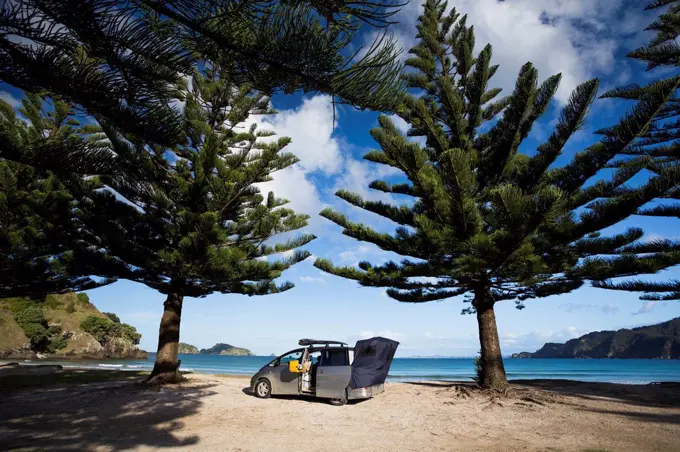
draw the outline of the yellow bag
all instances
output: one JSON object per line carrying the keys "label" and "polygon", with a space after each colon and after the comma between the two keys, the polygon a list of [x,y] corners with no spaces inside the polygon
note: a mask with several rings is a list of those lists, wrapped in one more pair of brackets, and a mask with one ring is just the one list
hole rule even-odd
{"label": "yellow bag", "polygon": [[299,373],[300,371],[298,370],[299,362],[298,360],[291,360],[289,363],[289,371],[292,373]]}

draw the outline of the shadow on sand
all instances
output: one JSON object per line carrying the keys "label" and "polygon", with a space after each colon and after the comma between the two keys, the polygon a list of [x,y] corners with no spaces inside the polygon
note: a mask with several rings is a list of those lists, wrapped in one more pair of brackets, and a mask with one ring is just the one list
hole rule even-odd
{"label": "shadow on sand", "polygon": [[674,382],[638,385],[592,382],[584,382],[569,380],[512,380],[512,384],[518,386],[549,391],[560,394],[569,395],[591,400],[606,398],[613,399],[634,405],[653,407],[680,407],[680,383]]}
{"label": "shadow on sand", "polygon": [[211,389],[214,385],[206,383],[168,387],[151,387],[136,381],[117,381],[79,385],[51,386],[2,394],[0,401],[0,449],[26,448],[40,450],[87,450],[103,447],[110,450],[135,449],[142,446],[149,446],[157,448],[189,447],[199,442],[198,436],[178,436],[178,432],[184,425],[182,419],[196,413],[203,404],[201,399],[214,393]]}
{"label": "shadow on sand", "polygon": [[[673,382],[639,385],[593,382],[585,382],[570,380],[548,379],[537,379],[535,380],[510,380],[511,388],[519,390],[524,389],[530,389],[546,391],[558,394],[572,396],[590,400],[600,400],[604,398],[612,399],[629,404],[652,407],[680,407],[680,382]],[[477,388],[476,384],[471,382],[451,381],[425,381],[421,382],[409,382],[405,384],[445,389],[455,387],[465,387],[469,389]]]}
{"label": "shadow on sand", "polygon": [[[329,404],[328,399],[310,396],[294,395],[272,395],[271,398],[274,399],[284,400],[299,401],[309,403],[314,403]],[[354,399],[347,401],[347,405],[355,405],[364,402],[370,399]],[[249,396],[256,397],[251,391],[249,387],[242,388],[243,393]]]}
{"label": "shadow on sand", "polygon": [[[573,405],[576,409],[605,415],[624,416],[643,422],[674,424],[680,424],[680,417],[677,410],[671,410],[680,407],[680,383],[673,382],[642,385],[636,385],[594,382],[583,382],[571,380],[512,380],[508,395],[511,399],[536,401],[550,403],[550,398],[536,397],[536,394],[554,394],[576,398],[576,402],[561,400],[557,403],[565,403]],[[410,382],[405,384],[443,389],[468,388],[466,394],[474,394],[478,388],[476,384],[469,382],[428,381],[430,382]],[[478,391],[480,397],[489,396],[486,392]],[[604,405],[603,401],[618,403]],[[577,401],[582,399],[583,403]]]}

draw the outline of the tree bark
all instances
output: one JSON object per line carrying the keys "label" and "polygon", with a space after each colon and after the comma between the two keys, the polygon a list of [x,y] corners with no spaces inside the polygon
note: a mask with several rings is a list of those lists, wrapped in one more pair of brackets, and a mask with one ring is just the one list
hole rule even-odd
{"label": "tree bark", "polygon": [[159,329],[159,339],[157,352],[153,370],[147,381],[153,383],[174,383],[184,380],[179,371],[178,348],[180,336],[180,326],[183,297],[182,293],[172,292],[167,295],[164,305],[164,310]]}
{"label": "tree bark", "polygon": [[475,297],[473,304],[476,310],[478,325],[481,350],[480,365],[481,363],[481,372],[479,384],[485,388],[504,389],[508,384],[502,357],[494,309],[494,302],[487,290],[480,290],[475,293]]}

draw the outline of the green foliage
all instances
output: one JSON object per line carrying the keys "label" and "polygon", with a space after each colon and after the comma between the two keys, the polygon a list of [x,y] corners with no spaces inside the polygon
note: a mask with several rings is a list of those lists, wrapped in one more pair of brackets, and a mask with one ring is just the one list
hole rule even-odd
{"label": "green foliage", "polygon": [[20,311],[15,314],[15,319],[20,326],[27,324],[41,324],[45,323],[45,320],[43,312],[41,308],[36,306],[32,306]]}
{"label": "green foliage", "polygon": [[[137,332],[136,328],[128,324],[121,323],[116,315],[111,313],[104,313],[109,318],[103,318],[96,316],[88,316],[80,325],[82,329],[93,336],[100,344],[105,345],[111,339],[117,337],[127,339],[137,346],[141,339],[141,334]],[[115,320],[110,317],[114,316]]]}
{"label": "green foliage", "polygon": [[48,333],[46,328],[39,323],[23,323],[25,324],[20,324],[25,334],[29,340],[33,349],[37,351],[42,351],[46,348],[49,343]]}
{"label": "green foliage", "polygon": [[106,316],[112,321],[115,323],[121,323],[120,320],[120,318],[114,313],[110,313],[104,312],[106,313],[102,313]]}
{"label": "green foliage", "polygon": [[[631,178],[644,170],[660,176],[677,167],[680,159],[680,99],[677,95],[680,81],[675,70],[669,78],[669,70],[659,72],[655,80],[645,86],[634,84],[616,88],[604,94],[603,97],[624,100],[632,100],[642,103],[650,96],[654,96],[661,86],[668,85],[674,87],[675,93],[655,115],[645,131],[633,146],[629,146],[611,166],[617,168],[617,173],[625,177]],[[656,21],[645,29],[656,31],[656,36],[646,45],[631,52],[628,56],[647,63],[647,70],[652,70],[660,66],[669,69],[677,69],[680,49],[677,39],[680,35],[680,0],[659,0],[650,4],[647,9],[665,8]],[[644,292],[640,299],[647,300],[680,300],[680,282],[676,280],[657,282],[641,280],[631,280],[614,282],[608,280],[595,282],[596,287],[616,290]],[[637,214],[643,216],[680,218],[680,205],[678,188],[676,184],[664,187],[659,198],[665,198],[662,202],[644,206],[637,210]],[[646,244],[647,252],[675,254],[680,249],[680,242],[676,240],[657,240]],[[630,247],[624,247],[619,251],[623,253],[629,252]]]}
{"label": "green foliage", "polygon": [[56,295],[50,294],[45,299],[44,306],[51,309],[58,309],[61,305],[61,303],[59,299]]}
{"label": "green foliage", "polygon": [[484,374],[484,370],[481,357],[481,351],[473,360],[474,367],[475,371],[475,375],[472,379],[478,384],[480,385],[485,381]]}
{"label": "green foliage", "polygon": [[140,343],[142,335],[138,333],[135,327],[131,325],[123,323],[121,326],[121,337],[130,340],[133,344],[137,345]]}
{"label": "green foliage", "polygon": [[48,327],[47,331],[48,335],[52,336],[53,335],[59,335],[62,333],[63,329],[61,325],[59,324],[53,324]]}
{"label": "green foliage", "polygon": [[52,338],[46,350],[50,353],[54,353],[66,347],[67,343],[67,339],[60,335],[57,336]]}
{"label": "green foliage", "polygon": [[[365,159],[399,169],[410,182],[393,187],[388,181],[376,181],[370,185],[382,191],[410,195],[416,203],[402,206],[364,201],[360,196],[343,191],[336,194],[350,203],[400,224],[394,236],[376,231],[329,209],[320,214],[343,227],[343,234],[410,258],[377,266],[362,262],[360,269],[334,266],[323,259],[314,264],[323,270],[359,281],[364,286],[388,287],[387,295],[400,301],[419,302],[442,299],[468,293],[482,296],[475,303],[492,303],[513,298],[521,309],[522,300],[572,291],[586,281],[641,272],[654,272],[680,260],[680,254],[638,260],[632,251],[621,257],[616,252],[641,237],[639,228],[614,237],[593,237],[589,236],[635,213],[640,206],[660,195],[677,181],[677,168],[636,190],[619,187],[626,179],[617,179],[585,190],[584,183],[644,133],[651,120],[676,89],[672,84],[661,85],[621,119],[621,123],[602,132],[606,138],[578,155],[567,166],[550,169],[570,137],[579,129],[598,89],[597,80],[586,82],[576,89],[562,112],[552,136],[531,155],[519,154],[518,149],[558,88],[559,77],[551,77],[539,84],[537,71],[529,62],[521,68],[513,93],[493,104],[499,90],[487,89],[495,67],[491,65],[491,46],[485,47],[475,58],[472,54],[475,33],[454,9],[446,16],[444,2],[429,0],[418,24],[419,41],[405,64],[414,70],[404,75],[409,87],[428,91],[421,97],[407,96],[399,114],[411,127],[406,135],[425,138],[425,147],[406,139],[388,117],[379,117],[379,127],[370,132],[382,149],[365,155]],[[605,194],[617,195],[606,201],[591,202]],[[574,211],[589,205],[579,217]],[[485,111],[499,113],[497,120]],[[417,280],[426,277],[434,281]]]}
{"label": "green foliage", "polygon": [[37,352],[45,352],[52,353],[66,345],[66,341],[62,334],[62,326],[57,324],[48,326],[41,306],[50,304],[54,306],[54,299],[48,299],[45,303],[40,303],[27,299],[13,298],[7,300],[14,315],[14,319],[21,328],[30,342],[32,349]]}
{"label": "green foliage", "polygon": [[[389,109],[396,106],[403,86],[399,79],[398,52],[391,37],[379,37],[361,57],[345,52],[363,24],[387,26],[400,3],[390,0],[371,2],[277,1],[245,0],[229,6],[223,0],[171,3],[145,1],[124,3],[101,0],[78,2],[16,0],[3,9],[3,26],[15,39],[0,41],[0,79],[30,93],[53,93],[52,100],[45,102],[38,95],[28,94],[20,113],[30,121],[24,123],[6,102],[1,102],[3,145],[0,149],[0,217],[10,223],[0,225],[0,296],[25,295],[40,298],[45,294],[92,288],[112,281],[94,281],[87,276],[105,273],[125,273],[125,269],[109,270],[119,262],[114,255],[98,252],[97,235],[109,235],[108,240],[115,240],[116,231],[91,229],[90,243],[76,233],[81,230],[75,205],[92,202],[86,193],[114,180],[118,184],[153,183],[157,147],[189,149],[187,129],[197,125],[175,106],[186,96],[186,76],[196,67],[218,67],[234,86],[244,87],[239,96],[253,89],[270,94],[276,91],[322,91],[361,108]],[[269,166],[273,147],[284,145],[280,140],[260,159],[242,159],[241,171],[221,176],[251,177],[264,181],[275,168]],[[102,144],[103,132],[96,124],[80,125],[78,116],[84,111],[96,120],[114,141],[137,137],[121,155]],[[261,294],[289,287],[265,283],[235,287],[233,291]],[[280,211],[286,231],[302,219]],[[270,267],[264,265],[252,270],[259,282]],[[191,218],[189,222],[210,222],[208,211]],[[243,280],[248,274],[219,274],[233,282]],[[252,196],[252,183],[241,180],[243,187],[245,197]],[[247,136],[229,129],[228,140]],[[250,211],[239,204],[229,213]],[[255,209],[251,216],[254,222],[261,213]],[[257,160],[249,172],[243,170]]]}
{"label": "green foliage", "polygon": [[107,318],[103,318],[96,316],[88,316],[80,325],[81,329],[90,334],[101,344],[105,344],[115,326],[114,322]]}
{"label": "green foliage", "polygon": [[[75,302],[71,300],[64,306],[57,297],[48,297],[44,303],[24,298],[11,298],[3,300],[9,305],[15,320],[29,339],[33,350],[37,352],[48,353],[55,353],[66,347],[68,338],[73,333],[64,331],[61,324],[48,325],[42,307],[47,307],[71,314],[76,311]],[[81,328],[94,336],[96,340],[103,345],[110,339],[116,337],[128,340],[137,346],[141,339],[141,334],[132,326],[121,322],[116,314],[106,313],[107,318],[102,318],[98,316],[90,316],[82,322]],[[79,294],[78,299],[82,302],[89,302],[86,294]]]}
{"label": "green foliage", "polygon": [[88,304],[90,303],[89,298],[89,296],[85,293],[78,293],[77,296],[77,300],[82,304]]}
{"label": "green foliage", "polygon": [[26,298],[12,297],[14,298],[9,298],[5,299],[9,306],[11,311],[15,316],[19,312],[32,307],[36,306],[36,301]]}
{"label": "green foliage", "polygon": [[[107,129],[113,151],[118,155],[133,158],[153,176],[152,183],[141,185],[119,184],[112,180],[110,186],[129,202],[122,202],[109,191],[99,191],[91,195],[93,202],[79,207],[85,227],[80,231],[85,240],[97,242],[99,248],[118,258],[117,266],[103,268],[104,275],[143,283],[164,293],[180,292],[187,296],[200,297],[215,292],[261,295],[289,290],[293,284],[273,282],[288,268],[309,256],[309,252],[297,251],[288,257],[268,260],[269,256],[294,250],[315,238],[311,235],[301,235],[276,244],[270,243],[275,235],[294,231],[306,225],[308,217],[285,207],[287,200],[276,198],[272,192],[264,198],[256,184],[271,180],[271,174],[294,164],[298,160],[284,149],[291,140],[287,138],[260,140],[273,136],[271,132],[243,126],[250,114],[272,114],[267,97],[253,92],[248,85],[239,85],[225,76],[229,74],[216,67],[203,73],[194,72],[191,87],[185,97],[186,144],[172,148],[162,148],[126,137]],[[148,145],[154,149],[154,155],[140,155],[134,150]],[[123,235],[122,231],[136,231]]]}
{"label": "green foliage", "polygon": [[[179,95],[175,87],[194,65],[208,61],[225,65],[236,80],[252,84],[262,91],[319,91],[339,96],[342,101],[364,108],[384,109],[394,106],[399,94],[397,50],[391,38],[378,39],[361,60],[346,50],[364,22],[378,27],[387,25],[399,2],[391,0],[372,2],[329,2],[316,0],[301,2],[258,0],[247,0],[234,3],[221,0],[157,2],[147,0],[121,3],[108,0],[92,0],[85,3],[35,0],[16,0],[3,11],[3,26],[19,39],[31,40],[32,46],[17,45],[14,40],[0,42],[0,50],[5,57],[0,64],[0,79],[28,91],[46,90],[56,93],[87,110],[90,114],[120,130],[160,145],[170,145],[184,141],[183,120],[171,101]],[[42,27],[34,26],[39,19]]]}
{"label": "green foliage", "polygon": [[[93,261],[91,247],[84,243],[78,232],[80,226],[75,215],[74,193],[98,188],[100,184],[93,178],[83,178],[71,173],[62,150],[72,150],[84,143],[91,133],[82,131],[74,117],[75,109],[57,98],[47,100],[30,93],[22,101],[22,107],[16,112],[4,101],[0,100],[0,139],[3,144],[0,153],[0,297],[27,296],[40,300],[48,293],[60,293],[70,289],[96,287],[111,281],[96,282],[88,276],[94,273],[88,264]],[[50,307],[59,301],[51,297],[46,301]],[[46,168],[65,172],[61,177]],[[76,151],[78,161],[83,159],[83,152]],[[43,169],[35,168],[36,161],[43,163]],[[21,120],[17,113],[31,121]]]}
{"label": "green foliage", "polygon": [[[612,237],[601,237],[599,232],[636,213],[640,207],[678,185],[680,168],[666,168],[640,187],[623,186],[630,173],[618,173],[611,179],[586,187],[588,180],[608,167],[608,163],[646,133],[655,117],[673,97],[678,81],[658,83],[614,126],[601,131],[603,140],[575,155],[566,166],[554,166],[569,139],[579,130],[598,90],[598,80],[586,81],[573,92],[548,140],[527,154],[518,152],[537,120],[543,115],[558,87],[560,76],[553,76],[540,83],[537,71],[530,62],[521,67],[513,92],[497,100],[499,90],[488,87],[497,67],[491,64],[492,48],[488,45],[475,55],[474,30],[454,8],[447,14],[445,1],[428,0],[418,24],[418,42],[409,52],[404,79],[418,95],[406,95],[398,114],[410,127],[405,137],[388,116],[379,117],[379,126],[370,133],[381,149],[367,153],[364,159],[399,170],[409,182],[374,181],[370,188],[411,197],[411,202],[402,206],[362,200],[361,196],[341,190],[336,194],[350,204],[394,221],[398,226],[394,234],[379,232],[365,224],[352,222],[343,214],[327,209],[320,214],[343,228],[343,234],[404,257],[400,262],[359,263],[358,268],[336,266],[322,258],[314,263],[321,270],[357,281],[363,286],[387,288],[387,295],[398,301],[420,303],[464,295],[471,306],[462,312],[486,311],[502,300],[514,300],[518,308],[524,308],[524,300],[569,292],[588,282],[641,273],[652,273],[680,262],[680,248],[670,254],[633,248],[643,232],[636,228]],[[483,356],[483,362],[498,363],[501,355]],[[503,372],[484,372],[484,377],[495,378]],[[487,344],[481,350],[498,350],[498,344]],[[422,137],[423,145],[406,137]]]}

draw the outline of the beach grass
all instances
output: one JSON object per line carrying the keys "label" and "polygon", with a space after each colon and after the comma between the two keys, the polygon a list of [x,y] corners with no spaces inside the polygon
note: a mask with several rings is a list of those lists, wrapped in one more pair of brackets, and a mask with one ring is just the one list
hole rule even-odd
{"label": "beach grass", "polygon": [[89,370],[71,369],[69,370],[46,374],[26,375],[8,375],[4,376],[0,375],[0,393],[9,391],[61,384],[82,384],[112,381],[129,381],[140,380],[149,375],[149,372],[107,370]]}

